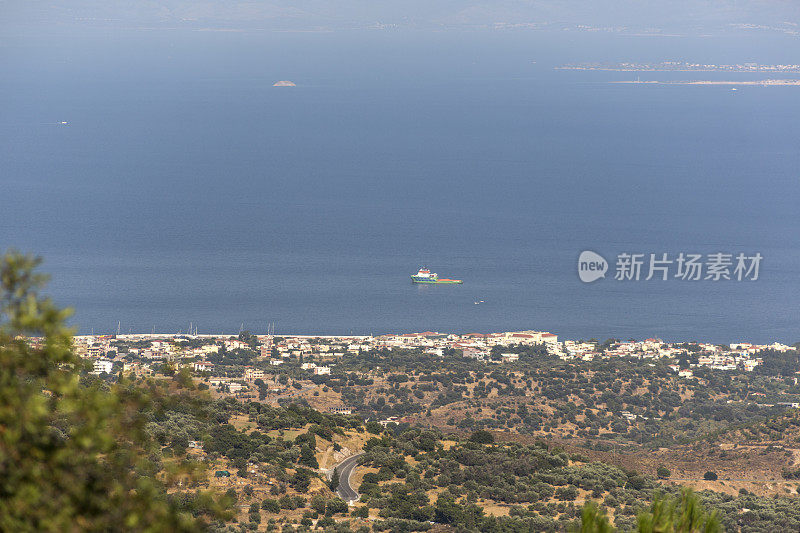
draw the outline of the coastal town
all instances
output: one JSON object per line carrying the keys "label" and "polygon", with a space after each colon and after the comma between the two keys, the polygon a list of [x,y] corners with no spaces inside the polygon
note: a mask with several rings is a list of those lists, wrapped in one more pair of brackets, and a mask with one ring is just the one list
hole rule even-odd
{"label": "coastal town", "polygon": [[[327,375],[345,355],[363,353],[373,350],[418,350],[431,357],[460,356],[488,364],[507,364],[519,361],[518,347],[538,347],[541,353],[564,360],[591,361],[598,359],[626,358],[670,360],[669,366],[680,377],[692,378],[695,367],[724,371],[753,371],[762,361],[760,354],[766,350],[785,352],[796,349],[783,343],[760,344],[738,342],[725,345],[700,342],[668,342],[655,338],[640,340],[559,340],[556,334],[542,331],[526,330],[512,332],[452,334],[428,331],[420,333],[391,334],[371,336],[252,335],[248,333],[235,335],[134,334],[116,335],[80,335],[73,338],[77,353],[92,362],[93,374],[120,372],[151,373],[156,365],[174,364],[176,368],[189,368],[195,373],[222,378],[211,381],[212,385],[234,393],[247,390],[247,383],[264,378],[266,369],[292,361],[299,362],[300,368],[316,376]],[[227,370],[221,373],[216,370],[214,360],[219,360],[221,353],[233,353],[238,350],[250,350],[258,354],[249,365],[245,365],[240,379],[232,378]]]}
{"label": "coastal town", "polygon": [[555,67],[556,70],[587,70],[633,72],[716,72],[769,73],[782,72],[789,73],[800,72],[800,64],[789,63],[785,64],[761,64],[754,62],[748,62],[732,64],[723,64],[680,61],[665,61],[657,63],[648,63],[626,62],[612,63],[592,62],[571,64]]}

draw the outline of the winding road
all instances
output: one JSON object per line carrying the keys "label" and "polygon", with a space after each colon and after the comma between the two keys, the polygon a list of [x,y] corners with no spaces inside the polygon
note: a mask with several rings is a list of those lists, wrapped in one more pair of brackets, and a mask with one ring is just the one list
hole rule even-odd
{"label": "winding road", "polygon": [[365,452],[361,452],[347,458],[339,463],[335,467],[339,474],[339,484],[336,491],[339,496],[344,500],[348,502],[358,501],[359,495],[350,485],[350,478],[353,471],[358,464],[358,461]]}

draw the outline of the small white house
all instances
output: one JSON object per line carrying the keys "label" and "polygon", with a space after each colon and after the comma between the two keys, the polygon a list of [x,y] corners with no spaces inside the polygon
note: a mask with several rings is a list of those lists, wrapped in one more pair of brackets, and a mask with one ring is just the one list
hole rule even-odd
{"label": "small white house", "polygon": [[113,366],[113,362],[109,360],[105,359],[96,359],[93,364],[93,373],[98,375],[104,373],[110,374]]}
{"label": "small white house", "polygon": [[244,378],[249,381],[253,381],[257,379],[264,379],[264,372],[263,370],[251,367],[247,367],[244,372]]}
{"label": "small white house", "polygon": [[193,367],[196,372],[202,372],[211,371],[214,366],[212,363],[205,361],[197,361],[199,362],[194,362]]}

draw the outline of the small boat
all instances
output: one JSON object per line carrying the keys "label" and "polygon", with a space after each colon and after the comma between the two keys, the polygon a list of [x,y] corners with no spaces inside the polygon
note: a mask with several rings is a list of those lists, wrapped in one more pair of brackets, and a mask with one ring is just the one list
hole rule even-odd
{"label": "small boat", "polygon": [[420,268],[417,274],[411,276],[412,282],[415,283],[438,284],[463,284],[462,280],[439,278],[437,273],[431,273],[429,269]]}

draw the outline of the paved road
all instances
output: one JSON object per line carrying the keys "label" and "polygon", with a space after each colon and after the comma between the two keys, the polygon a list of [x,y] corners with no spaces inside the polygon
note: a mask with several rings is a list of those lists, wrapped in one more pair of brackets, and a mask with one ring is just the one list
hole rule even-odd
{"label": "paved road", "polygon": [[358,460],[364,454],[361,452],[349,457],[341,462],[335,467],[339,473],[340,479],[337,489],[337,494],[344,500],[350,502],[355,501],[359,498],[359,494],[350,486],[350,478],[354,469],[358,464]]}

